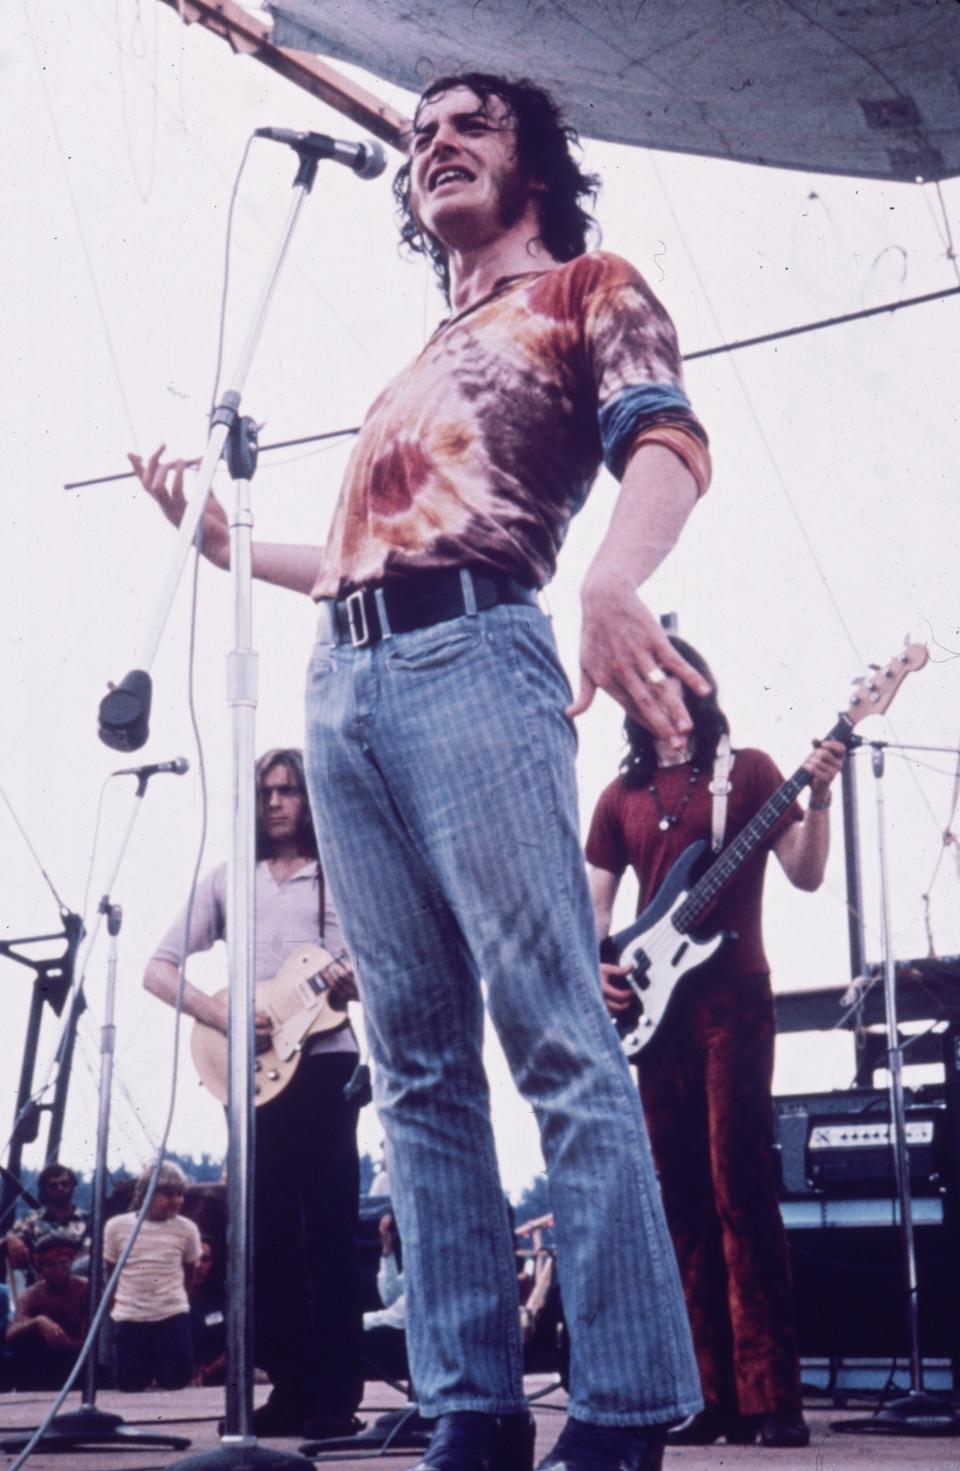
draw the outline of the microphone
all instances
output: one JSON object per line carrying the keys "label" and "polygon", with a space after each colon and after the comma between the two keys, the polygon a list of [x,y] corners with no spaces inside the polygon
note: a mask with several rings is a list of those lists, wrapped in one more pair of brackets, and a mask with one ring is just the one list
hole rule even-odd
{"label": "microphone", "polygon": [[154,763],[137,767],[123,768],[113,772],[112,776],[131,774],[136,776],[141,781],[145,781],[155,774],[166,773],[181,775],[187,772],[189,768],[189,763],[187,759],[181,756],[171,760]]}
{"label": "microphone", "polygon": [[107,693],[100,702],[98,732],[100,739],[111,748],[125,752],[137,750],[146,742],[149,732],[149,718],[152,699],[152,682],[148,671],[132,670],[117,684],[109,683]]}
{"label": "microphone", "polygon": [[255,130],[254,136],[286,144],[302,155],[308,155],[316,159],[335,161],[348,167],[361,179],[373,179],[383,173],[387,166],[386,155],[381,145],[373,139],[356,142],[341,140],[325,135],[312,132],[299,132],[284,128],[262,127]]}

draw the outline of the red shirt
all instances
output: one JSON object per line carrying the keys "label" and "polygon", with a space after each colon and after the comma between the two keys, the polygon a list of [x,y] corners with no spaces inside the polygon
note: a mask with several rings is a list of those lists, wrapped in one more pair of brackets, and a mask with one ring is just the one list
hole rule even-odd
{"label": "red shirt", "polygon": [[[708,790],[713,770],[703,770],[691,787],[691,765],[658,769],[648,785],[631,789],[619,777],[603,791],[593,817],[586,846],[586,857],[593,866],[620,875],[629,867],[635,870],[640,886],[637,914],[655,897],[673,863],[693,841],[708,839],[707,867],[713,856],[708,849],[712,823],[712,799]],[[711,934],[721,929],[734,931],[738,938],[722,952],[727,974],[742,975],[770,970],[763,946],[761,918],[763,884],[768,850],[791,822],[802,820],[803,811],[795,801],[698,921],[694,929]],[[785,780],[770,757],[757,749],[738,751],[733,768],[724,842],[725,849]],[[661,831],[661,815],[681,812],[680,821]],[[651,784],[655,785],[660,802],[649,790]]]}

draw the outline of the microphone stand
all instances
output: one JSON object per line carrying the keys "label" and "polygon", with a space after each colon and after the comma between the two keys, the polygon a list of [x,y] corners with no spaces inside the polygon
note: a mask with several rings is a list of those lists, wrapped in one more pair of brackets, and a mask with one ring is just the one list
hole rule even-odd
{"label": "microphone stand", "polygon": [[[122,924],[122,909],[110,901],[110,894],[120,869],[151,773],[139,772],[137,788],[108,887],[99,904],[97,916],[84,957],[84,966],[78,968],[78,993],[83,984],[86,960],[95,942],[102,920],[106,918],[110,943],[108,955],[105,1007],[101,1033],[96,1150],[93,1190],[88,1301],[88,1320],[92,1326],[100,1306],[103,1284],[102,1250],[105,1219],[108,1144],[116,1031],[114,1020],[117,972],[117,940]],[[55,1450],[144,1445],[184,1449],[191,1443],[187,1438],[167,1433],[139,1431],[127,1425],[121,1415],[96,1408],[97,1345],[98,1331],[87,1342],[81,1403],[78,1410],[54,1415],[48,1424],[32,1430],[23,1430],[0,1442],[0,1449],[11,1452],[41,1448]],[[78,1372],[78,1365],[68,1383],[68,1392]]]}
{"label": "microphone stand", "polygon": [[233,794],[230,859],[228,869],[228,978],[230,1001],[228,1019],[226,1342],[225,1416],[220,1447],[173,1462],[170,1471],[292,1471],[313,1466],[301,1455],[258,1446],[253,1430],[253,1341],[249,1329],[254,1295],[252,1182],[255,1166],[255,1134],[253,1092],[254,998],[255,715],[257,702],[257,656],[252,646],[251,567],[251,531],[250,483],[256,467],[256,427],[252,418],[238,418],[227,440],[227,458],[236,493],[230,528],[234,602],[234,647],[227,657],[227,691],[232,714],[231,770]]}
{"label": "microphone stand", "polygon": [[831,1429],[843,1433],[867,1433],[912,1436],[950,1436],[960,1434],[960,1418],[948,1403],[924,1390],[918,1326],[918,1282],[910,1180],[903,1078],[903,1049],[898,1025],[896,978],[887,859],[883,781],[886,749],[931,751],[944,748],[898,745],[880,741],[870,742],[876,797],[881,918],[881,932],[890,1106],[890,1140],[899,1218],[901,1259],[906,1289],[906,1312],[910,1357],[910,1390],[891,1400],[870,1417],[831,1422]]}
{"label": "microphone stand", "polygon": [[[302,205],[314,181],[320,157],[298,147],[299,167],[294,183],[295,196],[233,380],[237,386],[227,390],[215,412],[197,486],[180,529],[177,553],[184,558],[197,532],[217,462],[225,446],[236,499],[229,524],[234,602],[234,647],[227,657],[228,703],[232,712],[231,772],[233,800],[228,888],[229,932],[227,938],[230,1004],[228,1024],[226,1342],[226,1395],[224,1429],[219,1447],[173,1462],[169,1471],[309,1471],[313,1463],[302,1455],[258,1446],[253,1430],[253,1344],[250,1328],[253,1300],[253,1236],[254,1106],[253,1101],[254,995],[255,718],[257,699],[257,656],[252,646],[252,523],[249,485],[256,468],[256,427],[251,419],[238,417],[241,389],[250,367],[269,304]],[[167,581],[171,599],[180,575],[177,567]]]}

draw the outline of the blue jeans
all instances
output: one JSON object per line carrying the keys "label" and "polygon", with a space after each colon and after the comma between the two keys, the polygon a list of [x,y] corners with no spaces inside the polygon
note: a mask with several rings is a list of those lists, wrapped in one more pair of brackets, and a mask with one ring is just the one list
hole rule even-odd
{"label": "blue jeans", "polygon": [[154,1379],[161,1389],[180,1389],[190,1384],[194,1370],[191,1323],[189,1313],[181,1313],[164,1319],[152,1321],[115,1321],[114,1351],[117,1389],[135,1393],[147,1388]]}
{"label": "blue jeans", "polygon": [[375,1075],[375,1099],[386,1137],[388,1172],[404,1249],[408,1345],[413,1381],[425,1415],[461,1410],[507,1413],[523,1405],[518,1297],[512,1243],[494,1148],[482,1053],[484,977],[488,1008],[518,1088],[536,1114],[550,1183],[561,1286],[571,1344],[570,1413],[606,1426],[676,1421],[700,1407],[699,1384],[673,1251],[665,1224],[637,1092],[602,1002],[597,979],[597,945],[577,823],[574,730],[562,711],[571,698],[546,617],[533,605],[503,605],[358,649],[329,642],[325,613],[307,677],[307,769],[324,867],[356,964]]}

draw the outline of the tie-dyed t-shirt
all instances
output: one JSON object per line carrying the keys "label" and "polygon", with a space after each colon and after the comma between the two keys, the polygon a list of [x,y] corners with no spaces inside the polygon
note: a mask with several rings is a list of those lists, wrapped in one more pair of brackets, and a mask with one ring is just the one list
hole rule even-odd
{"label": "tie-dyed t-shirt", "polygon": [[341,596],[355,586],[426,568],[470,565],[496,569],[537,588],[550,581],[570,519],[582,505],[602,461],[618,479],[641,440],[664,444],[683,459],[703,492],[710,474],[707,440],[683,390],[680,356],[673,324],[642,278],[624,259],[595,251],[544,273],[515,277],[498,283],[493,292],[439,326],[416,360],[374,401],[354,446],[333,518],[314,597]]}

